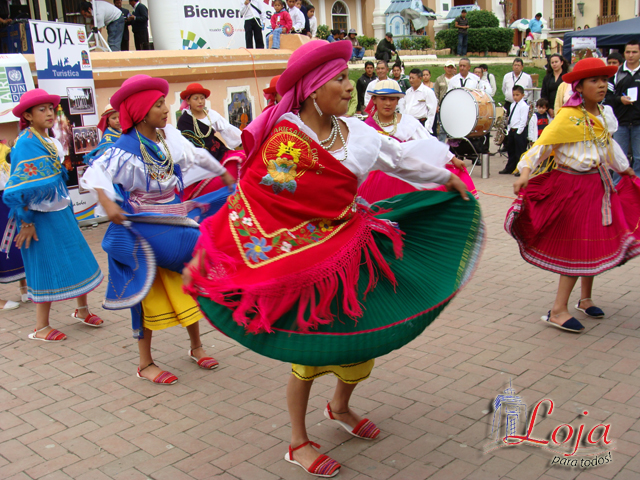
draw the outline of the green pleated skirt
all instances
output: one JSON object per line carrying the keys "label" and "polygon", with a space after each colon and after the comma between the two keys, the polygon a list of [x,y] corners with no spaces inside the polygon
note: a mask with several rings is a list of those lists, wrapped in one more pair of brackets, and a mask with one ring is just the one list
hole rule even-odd
{"label": "green pleated skirt", "polygon": [[465,201],[456,193],[429,191],[417,191],[383,200],[375,204],[391,211],[377,216],[397,223],[404,234],[403,257],[396,260],[391,242],[386,236],[374,232],[376,242],[395,275],[397,282],[396,288],[384,278],[379,279],[376,287],[363,298],[369,279],[369,272],[365,265],[360,268],[359,293],[364,312],[363,316],[355,320],[345,315],[338,300],[334,300],[331,307],[337,318],[332,324],[322,325],[316,330],[305,333],[299,332],[296,325],[297,305],[274,324],[272,333],[250,334],[232,319],[232,310],[205,297],[197,297],[202,313],[216,329],[257,353],[283,361],[312,366],[353,364],[381,356],[405,345],[418,336],[439,314],[466,283],[477,266],[485,235],[480,206],[475,198]]}

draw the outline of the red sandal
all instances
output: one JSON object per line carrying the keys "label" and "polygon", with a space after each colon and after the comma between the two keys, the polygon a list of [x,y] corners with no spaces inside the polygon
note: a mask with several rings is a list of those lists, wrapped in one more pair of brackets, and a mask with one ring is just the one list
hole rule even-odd
{"label": "red sandal", "polygon": [[51,328],[48,325],[40,329],[34,329],[34,332],[28,335],[29,340],[30,339],[47,342],[59,342],[64,340],[67,338],[65,334],[57,330],[52,328],[48,333],[45,338],[40,338],[36,336],[37,333],[47,328]]}
{"label": "red sandal", "polygon": [[342,426],[347,432],[356,437],[367,440],[374,440],[380,433],[379,428],[371,421],[365,418],[363,419],[353,428],[346,423],[334,418],[333,413],[330,406],[330,402],[328,402],[324,412],[324,416]]}
{"label": "red sandal", "polygon": [[294,448],[289,445],[289,451],[285,455],[284,459],[288,462],[299,466],[311,475],[321,477],[328,478],[336,476],[339,472],[341,465],[337,462],[326,455],[322,453],[311,465],[308,470],[300,463],[293,459],[293,452],[309,444],[316,448],[320,448],[321,446],[311,441],[308,441]]}
{"label": "red sandal", "polygon": [[197,363],[200,368],[207,369],[211,370],[217,368],[219,365],[218,361],[211,357],[204,357],[198,360],[197,357],[193,356],[193,351],[203,346],[201,345],[188,351],[188,356]]}
{"label": "red sandal", "polygon": [[177,383],[178,379],[176,376],[166,371],[162,371],[152,380],[142,376],[140,373],[145,369],[155,364],[153,362],[141,369],[138,366],[137,373],[137,377],[158,384],[162,384],[171,385]]}
{"label": "red sandal", "polygon": [[88,305],[83,307],[78,307],[75,312],[71,314],[71,317],[76,319],[85,324],[91,327],[102,327],[104,322],[101,318],[96,315],[89,312],[88,313],[87,317],[84,318],[78,317],[78,309],[87,309],[88,312]]}

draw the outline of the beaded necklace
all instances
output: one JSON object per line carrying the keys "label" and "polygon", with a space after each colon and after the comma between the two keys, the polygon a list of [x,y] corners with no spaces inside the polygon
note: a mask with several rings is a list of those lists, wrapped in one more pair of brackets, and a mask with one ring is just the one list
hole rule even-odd
{"label": "beaded necklace", "polygon": [[586,142],[588,148],[592,142],[599,147],[606,147],[609,143],[609,132],[606,117],[602,106],[598,104],[597,106],[601,117],[603,118],[603,122],[604,128],[602,134],[599,136],[596,135],[591,121],[588,116],[588,113],[583,102],[580,106],[584,116],[584,133],[585,139],[589,138]]}
{"label": "beaded necklace", "polygon": [[[336,116],[332,115],[331,118],[332,128],[330,134],[328,138],[324,140],[319,140],[319,142],[325,150],[329,151],[334,144],[339,135],[342,142],[345,154],[344,159],[337,159],[338,161],[343,162],[347,159],[348,153],[347,144],[343,136],[338,120]],[[297,117],[302,121],[302,120],[298,111]]]}
{"label": "beaded necklace", "polygon": [[159,181],[163,181],[174,175],[174,163],[169,149],[162,135],[160,135],[156,129],[156,135],[158,140],[167,153],[166,156],[160,148],[158,152],[159,161],[154,159],[149,153],[139,133],[136,128],[136,134],[140,143],[140,148],[143,162],[151,179]]}
{"label": "beaded necklace", "polygon": [[198,125],[198,120],[192,112],[192,116],[194,121],[194,132],[196,136],[197,137],[202,139],[210,136],[213,130],[212,123],[208,115],[208,113],[207,109],[204,109],[205,114],[207,119],[209,122],[209,128],[206,134],[202,134],[202,133]]}
{"label": "beaded necklace", "polygon": [[47,150],[54,158],[58,158],[58,152],[56,146],[51,142],[46,141],[42,135],[34,128],[33,127],[29,127],[30,132],[34,134],[36,138],[40,141]]}
{"label": "beaded necklace", "polygon": [[373,117],[376,122],[381,127],[387,127],[393,125],[393,130],[390,132],[386,132],[385,130],[385,134],[392,136],[397,132],[398,124],[397,117],[397,113],[394,112],[393,119],[391,122],[380,122],[378,115],[378,114],[377,110]]}

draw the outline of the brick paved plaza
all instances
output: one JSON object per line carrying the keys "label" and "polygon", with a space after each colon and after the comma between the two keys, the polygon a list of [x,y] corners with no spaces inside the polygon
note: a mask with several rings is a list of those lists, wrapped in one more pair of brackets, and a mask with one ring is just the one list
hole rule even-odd
{"label": "brick paved plaza", "polygon": [[[479,269],[468,286],[420,337],[404,348],[377,360],[371,378],[356,389],[352,407],[378,424],[383,433],[373,443],[357,439],[325,420],[321,413],[336,381],[326,376],[315,382],[307,418],[311,438],[322,445],[322,450],[343,464],[338,479],[499,479],[638,479],[640,470],[640,259],[596,278],[594,297],[608,315],[602,320],[587,319],[575,312],[587,329],[579,336],[546,326],[539,319],[552,305],[558,277],[525,264],[502,226],[510,199],[480,194],[489,236]],[[88,328],[70,318],[76,302],[54,303],[51,323],[69,336],[61,345],[26,340],[35,325],[35,305],[28,304],[0,316],[0,479],[171,480],[217,478],[255,480],[312,478],[283,460],[291,433],[284,392],[290,365],[258,356],[215,332],[205,321],[201,322],[204,344],[222,365],[214,372],[199,369],[186,355],[189,346],[187,332],[178,327],[155,334],[153,344],[156,363],[179,376],[179,384],[160,387],[136,378],[137,347],[131,336],[129,311],[105,311],[100,308],[106,281],[89,298],[91,307],[106,321],[103,329]],[[494,398],[511,382],[531,412],[537,402],[547,397],[555,402],[552,414],[545,417],[546,407],[540,410],[533,437],[547,439],[559,424],[585,425],[584,437],[598,423],[610,424],[611,463],[593,468],[551,466],[553,452],[523,445],[483,453],[491,431]],[[479,191],[512,197],[512,177],[498,175],[504,159],[493,157],[491,179],[481,181],[479,167],[472,173]],[[99,246],[107,225],[84,232],[106,275],[106,256]],[[0,297],[18,300],[17,284],[0,288]],[[576,289],[570,301],[575,304],[580,295]]]}

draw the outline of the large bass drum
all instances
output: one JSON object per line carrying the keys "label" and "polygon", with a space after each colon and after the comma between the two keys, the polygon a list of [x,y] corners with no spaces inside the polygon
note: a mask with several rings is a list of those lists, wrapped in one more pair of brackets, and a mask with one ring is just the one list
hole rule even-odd
{"label": "large bass drum", "polygon": [[442,100],[440,107],[440,120],[443,128],[449,137],[457,138],[482,136],[487,134],[493,126],[495,118],[495,107],[493,99],[484,91],[465,88],[456,88],[446,93]]}

